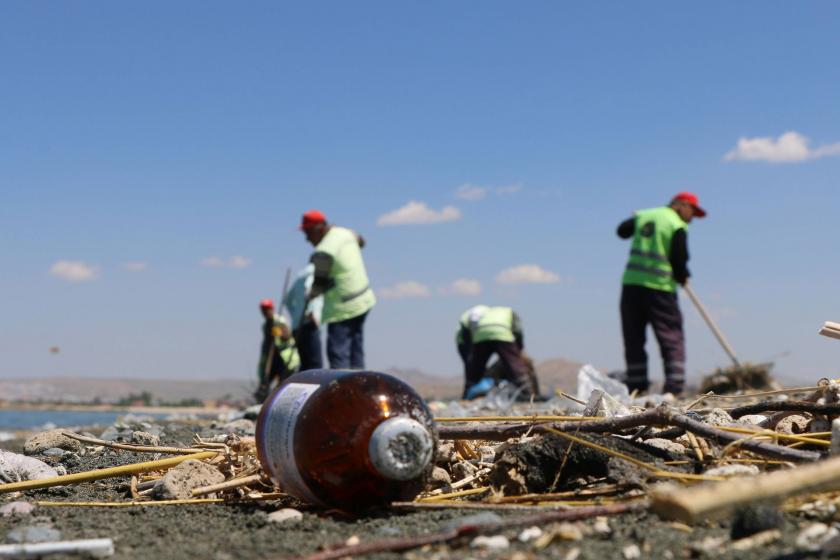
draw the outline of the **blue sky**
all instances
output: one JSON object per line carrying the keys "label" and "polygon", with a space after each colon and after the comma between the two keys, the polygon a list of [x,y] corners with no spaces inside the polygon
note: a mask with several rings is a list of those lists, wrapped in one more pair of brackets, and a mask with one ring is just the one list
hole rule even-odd
{"label": "blue sky", "polygon": [[[366,260],[379,300],[367,328],[368,363],[372,368],[417,367],[438,374],[461,375],[452,339],[458,314],[475,303],[513,305],[524,319],[527,349],[537,358],[565,357],[613,369],[623,365],[617,304],[628,245],[613,235],[616,224],[637,209],[663,204],[678,190],[696,191],[710,216],[692,224],[689,238],[694,285],[744,361],[778,358],[777,370],[807,382],[838,373],[839,344],[815,333],[824,320],[838,320],[835,225],[840,194],[840,66],[840,6],[826,2],[644,2],[252,2],[242,5],[219,2],[9,2],[0,3],[0,240],[2,308],[0,315],[0,377],[47,375],[251,378],[256,366],[260,324],[257,302],[265,296],[279,297],[286,268],[303,266],[310,250],[295,227],[303,210],[320,207],[334,223],[355,228],[367,238]],[[728,362],[696,314],[684,300],[690,376]]]}

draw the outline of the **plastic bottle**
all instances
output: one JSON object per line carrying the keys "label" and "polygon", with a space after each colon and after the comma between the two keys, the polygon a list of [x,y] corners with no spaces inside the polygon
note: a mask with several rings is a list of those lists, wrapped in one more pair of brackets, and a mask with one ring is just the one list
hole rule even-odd
{"label": "plastic bottle", "polygon": [[437,438],[432,415],[422,399],[411,387],[393,376],[376,372],[336,370],[309,370],[291,376],[265,401],[257,422],[256,441],[259,459],[264,470],[285,492],[307,502],[348,511],[360,511],[386,505],[393,501],[411,500],[423,489],[433,466],[432,459],[437,448]]}

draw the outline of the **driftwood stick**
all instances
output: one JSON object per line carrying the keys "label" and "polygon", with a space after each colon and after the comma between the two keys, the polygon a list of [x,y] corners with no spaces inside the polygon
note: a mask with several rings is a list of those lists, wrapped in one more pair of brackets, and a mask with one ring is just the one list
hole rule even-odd
{"label": "driftwood stick", "polygon": [[237,488],[261,482],[263,479],[262,473],[230,480],[218,484],[192,489],[192,496],[199,496],[213,493],[225,490]]}
{"label": "driftwood stick", "polygon": [[840,490],[840,456],[813,464],[790,469],[781,470],[748,478],[737,478],[718,483],[678,489],[658,488],[651,492],[651,509],[665,519],[676,520],[688,523],[725,514],[739,507],[760,501],[779,500],[797,495]]}
{"label": "driftwood stick", "polygon": [[772,402],[764,402],[738,407],[730,410],[729,412],[732,417],[736,419],[746,415],[780,411],[787,412],[805,412],[813,414],[834,415],[840,414],[840,403],[826,404],[818,404],[813,402],[799,401],[774,401]]}
{"label": "driftwood stick", "polygon": [[62,435],[86,443],[94,445],[136,452],[151,453],[184,454],[191,454],[202,451],[210,451],[205,449],[195,448],[167,447],[163,446],[148,446],[127,444],[123,444],[80,435],[69,431],[62,431]]}
{"label": "driftwood stick", "polygon": [[344,557],[357,556],[382,552],[398,552],[421,547],[427,545],[446,542],[462,537],[470,537],[481,534],[492,533],[515,527],[535,525],[540,526],[557,521],[576,521],[600,516],[613,515],[646,508],[648,504],[614,504],[605,506],[583,507],[560,511],[550,511],[506,519],[499,522],[477,525],[464,525],[452,530],[412,537],[389,539],[349,546],[343,546],[329,550],[299,557],[298,560],[336,560]]}
{"label": "driftwood stick", "polygon": [[742,435],[728,432],[693,419],[665,405],[638,414],[593,421],[525,424],[517,424],[497,426],[483,424],[479,425],[455,426],[438,426],[440,439],[462,439],[496,441],[503,441],[520,436],[530,430],[536,433],[545,433],[552,429],[568,433],[616,433],[641,426],[676,426],[708,439],[724,444],[737,443],[742,449],[771,458],[794,462],[815,461],[822,456],[816,452],[798,450],[746,438]]}

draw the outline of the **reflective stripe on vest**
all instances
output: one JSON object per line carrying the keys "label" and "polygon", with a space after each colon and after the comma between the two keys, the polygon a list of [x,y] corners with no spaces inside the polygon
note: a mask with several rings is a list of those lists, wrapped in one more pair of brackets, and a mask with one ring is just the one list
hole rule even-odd
{"label": "reflective stripe on vest", "polygon": [[688,227],[675,210],[668,206],[638,211],[635,218],[635,229],[629,258],[622,281],[626,285],[636,285],[667,292],[674,292],[677,288],[669,258],[672,238],[675,232]]}

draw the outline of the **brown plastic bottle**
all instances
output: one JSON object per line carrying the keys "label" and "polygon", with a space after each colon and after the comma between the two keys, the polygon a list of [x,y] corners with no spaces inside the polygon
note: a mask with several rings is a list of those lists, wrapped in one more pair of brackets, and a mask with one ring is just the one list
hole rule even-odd
{"label": "brown plastic bottle", "polygon": [[377,372],[337,370],[309,370],[291,376],[265,401],[257,421],[256,440],[259,459],[264,470],[285,492],[307,502],[351,512],[364,510],[386,505],[393,501],[411,500],[421,491],[432,468],[437,439],[432,415],[422,399],[411,387],[393,376]]}

